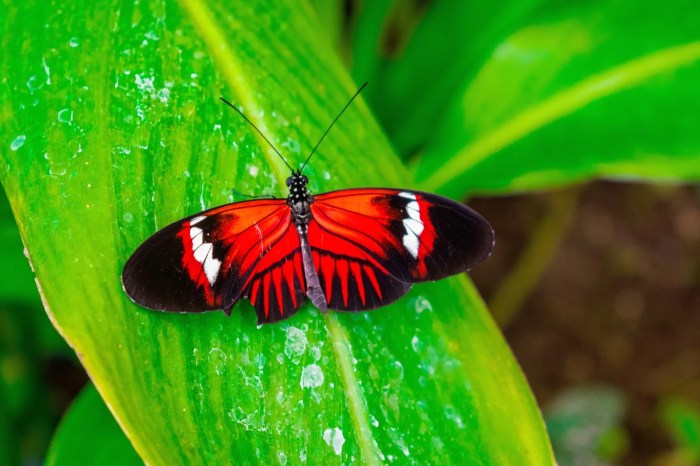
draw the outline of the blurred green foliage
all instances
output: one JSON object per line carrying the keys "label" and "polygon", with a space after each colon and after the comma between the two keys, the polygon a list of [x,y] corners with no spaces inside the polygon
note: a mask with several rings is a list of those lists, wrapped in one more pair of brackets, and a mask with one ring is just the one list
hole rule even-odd
{"label": "blurred green foliage", "polygon": [[700,406],[697,401],[693,402],[676,397],[670,397],[661,404],[660,415],[674,442],[674,450],[668,455],[666,464],[671,464],[675,466],[688,466],[700,464]]}
{"label": "blurred green foliage", "polygon": [[626,434],[622,423],[625,409],[625,400],[623,394],[611,387],[601,386],[580,386],[560,394],[545,410],[545,417],[549,434],[559,463],[568,466],[603,466],[617,464],[617,461],[625,451],[627,446]]}
{"label": "blurred green foliage", "polygon": [[[700,140],[695,123],[700,110],[700,11],[694,1],[640,2],[509,0],[502,3],[388,0],[353,2],[348,16],[345,2],[280,3],[272,8],[262,2],[207,3],[185,0],[139,4],[130,2],[6,4],[0,9],[0,24],[13,33],[3,35],[3,79],[0,84],[1,179],[10,196],[56,321],[75,346],[139,449],[153,463],[202,460],[201,450],[232,447],[231,432],[281,463],[334,457],[336,431],[331,429],[318,457],[300,447],[303,430],[344,426],[344,460],[397,458],[408,450],[403,434],[425,428],[427,418],[439,417],[436,450],[454,441],[485,464],[500,451],[515,464],[522,445],[546,459],[548,448],[525,384],[468,284],[456,281],[412,294],[407,303],[370,317],[350,316],[324,322],[311,311],[302,312],[290,326],[260,331],[249,326],[249,306],[229,321],[218,315],[186,317],[141,313],[120,294],[117,274],[130,249],[157,227],[197,209],[231,200],[230,190],[279,194],[284,171],[240,121],[215,106],[221,92],[243,106],[296,161],[353,89],[340,61],[357,82],[370,81],[364,97],[407,169],[401,168],[362,104],[339,123],[310,168],[317,190],[371,183],[416,186],[455,197],[545,189],[598,177],[674,182],[700,179]],[[40,368],[49,356],[70,352],[45,318],[8,205],[0,201],[0,449],[0,462],[32,461],[42,454],[55,418]],[[76,439],[89,438],[92,446],[124,453],[124,465],[135,459],[92,387],[83,394],[59,431],[49,464],[73,464],[84,453]],[[341,387],[324,393],[299,390],[299,363],[313,363],[309,349],[276,378],[268,373],[298,328],[305,328],[304,345],[338,362],[324,369],[326,384]],[[625,450],[624,436],[617,427],[623,401],[613,396],[588,397],[586,415],[610,408],[598,421],[592,444],[595,458],[613,458]],[[666,404],[662,414],[684,457],[698,461],[698,412],[690,404]],[[564,438],[581,426],[563,407],[548,420],[559,455],[570,455]],[[510,404],[525,420],[525,432],[511,432],[510,443],[489,422]],[[287,403],[295,393],[303,401],[307,420],[315,406],[323,426],[287,426],[281,413],[303,416]],[[171,421],[180,415],[200,426],[191,437]],[[413,411],[397,422],[399,400],[414,400]],[[357,369],[341,361],[349,347],[361,361]],[[215,360],[211,347],[222,347],[231,359]],[[484,388],[490,385],[508,392],[510,402]],[[391,323],[398,321],[412,328],[395,334]],[[435,400],[422,400],[427,379]],[[413,460],[425,453],[414,437]],[[439,369],[428,377],[411,367]],[[506,373],[504,384],[486,373]],[[353,369],[361,380],[351,393]],[[371,445],[369,430],[384,443]],[[459,453],[448,449],[444,457],[459,459]],[[415,313],[428,308],[443,317]]]}
{"label": "blurred green foliage", "polygon": [[61,409],[51,388],[46,384],[46,369],[51,359],[59,357],[75,359],[72,352],[58,334],[44,313],[30,267],[22,252],[23,248],[21,239],[4,192],[0,192],[0,241],[3,246],[0,250],[0,348],[0,464],[14,465],[23,462],[41,462],[43,453],[47,447],[61,413]]}

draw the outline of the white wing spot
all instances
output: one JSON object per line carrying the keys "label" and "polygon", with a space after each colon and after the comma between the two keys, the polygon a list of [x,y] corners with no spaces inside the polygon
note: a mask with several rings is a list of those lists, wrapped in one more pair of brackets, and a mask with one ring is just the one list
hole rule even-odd
{"label": "white wing spot", "polygon": [[206,216],[201,215],[203,216],[198,216],[190,220],[190,226],[193,226],[197,224],[206,218]]}
{"label": "white wing spot", "polygon": [[217,279],[221,264],[221,261],[212,256],[213,244],[209,243],[203,241],[204,234],[202,229],[192,226],[206,217],[201,216],[195,218],[190,221],[190,235],[192,243],[193,256],[202,266],[207,279],[212,286]]}
{"label": "white wing spot", "polygon": [[417,201],[415,194],[408,192],[401,192],[398,196],[411,200],[406,206],[407,217],[403,219],[403,224],[406,231],[402,239],[403,245],[407,249],[414,259],[418,259],[420,239],[419,238],[424,229],[424,226],[420,217],[420,207]]}

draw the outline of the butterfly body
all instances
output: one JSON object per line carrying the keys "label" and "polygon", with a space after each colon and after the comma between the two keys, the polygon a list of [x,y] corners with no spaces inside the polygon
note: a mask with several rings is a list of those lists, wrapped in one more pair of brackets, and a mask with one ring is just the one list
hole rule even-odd
{"label": "butterfly body", "polygon": [[323,312],[327,312],[327,302],[320,284],[308,240],[308,226],[312,218],[311,207],[310,207],[313,202],[313,198],[308,190],[308,178],[299,171],[293,173],[287,180],[287,185],[290,191],[287,199],[287,203],[291,208],[296,229],[299,236],[304,275],[307,286],[306,294],[311,301],[313,305]]}

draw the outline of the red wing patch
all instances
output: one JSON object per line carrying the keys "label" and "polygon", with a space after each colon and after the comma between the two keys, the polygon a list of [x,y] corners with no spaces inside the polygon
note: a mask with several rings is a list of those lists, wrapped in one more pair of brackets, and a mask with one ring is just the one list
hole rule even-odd
{"label": "red wing patch", "polygon": [[256,310],[258,317],[258,323],[270,323],[290,317],[305,301],[305,289],[306,289],[301,257],[300,242],[296,229],[291,224],[277,242],[271,245],[262,258],[257,264],[246,286],[244,293],[250,299]]}

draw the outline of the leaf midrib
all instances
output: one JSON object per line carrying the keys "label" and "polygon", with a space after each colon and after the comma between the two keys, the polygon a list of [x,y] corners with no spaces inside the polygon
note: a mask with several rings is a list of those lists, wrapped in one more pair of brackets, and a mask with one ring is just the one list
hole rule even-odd
{"label": "leaf midrib", "polygon": [[[191,19],[195,29],[211,52],[214,63],[221,72],[224,79],[235,92],[246,109],[250,109],[247,116],[260,130],[263,134],[270,135],[271,133],[263,118],[258,118],[260,107],[245,77],[234,71],[241,68],[236,56],[232,52],[218,23],[205,4],[198,0],[180,0],[181,4]],[[325,314],[327,330],[332,341],[332,345],[348,405],[351,417],[355,430],[354,434],[358,443],[363,461],[367,464],[381,464],[372,438],[366,404],[361,392],[359,384],[354,372],[352,360],[352,351],[345,333],[336,316],[331,314]],[[283,169],[277,156],[268,149],[264,152],[268,165],[282,187],[288,175],[285,165]],[[267,147],[267,143],[256,133],[260,147]]]}

